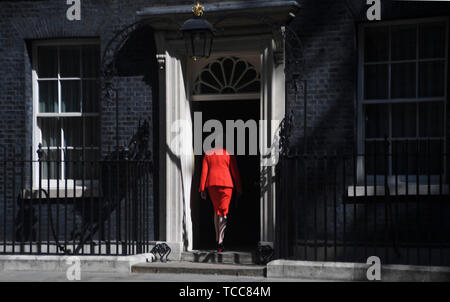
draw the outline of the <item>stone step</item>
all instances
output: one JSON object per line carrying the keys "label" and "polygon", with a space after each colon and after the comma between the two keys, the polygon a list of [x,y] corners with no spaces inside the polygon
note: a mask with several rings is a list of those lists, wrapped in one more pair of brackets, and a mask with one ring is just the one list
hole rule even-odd
{"label": "stone step", "polygon": [[216,275],[239,276],[265,277],[266,273],[266,266],[248,265],[219,264],[211,263],[201,263],[170,261],[165,263],[159,262],[135,264],[131,268],[132,273],[164,274],[201,274]]}
{"label": "stone step", "polygon": [[181,256],[181,260],[186,262],[203,263],[231,264],[238,264],[247,265],[256,264],[256,258],[254,253],[238,251],[227,251],[220,253],[213,251],[201,251],[199,250],[197,251],[182,252]]}

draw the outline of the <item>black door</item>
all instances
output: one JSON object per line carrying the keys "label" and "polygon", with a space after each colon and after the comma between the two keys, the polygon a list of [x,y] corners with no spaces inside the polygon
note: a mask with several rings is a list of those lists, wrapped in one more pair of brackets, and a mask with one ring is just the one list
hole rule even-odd
{"label": "black door", "polygon": [[[259,185],[260,175],[260,162],[259,155],[249,155],[249,129],[246,132],[246,155],[236,155],[239,170],[243,188],[243,194],[239,200],[235,193],[231,202],[224,242],[227,249],[239,250],[252,249],[257,245],[259,239],[260,213],[260,189]],[[195,172],[193,184],[192,205],[193,228],[194,234],[194,249],[207,249],[215,247],[215,234],[213,220],[214,214],[211,202],[209,198],[205,201],[200,198],[198,192],[198,188],[201,172],[201,165],[203,157],[198,155],[195,158]],[[225,132],[226,120],[242,120],[245,122],[249,120],[254,120],[259,125],[260,110],[259,107],[259,101],[202,101],[200,102],[194,102],[193,111],[202,112],[203,124],[210,119],[215,119],[221,121]],[[204,140],[210,133],[203,133]],[[235,133],[235,149],[236,145],[237,133]]]}

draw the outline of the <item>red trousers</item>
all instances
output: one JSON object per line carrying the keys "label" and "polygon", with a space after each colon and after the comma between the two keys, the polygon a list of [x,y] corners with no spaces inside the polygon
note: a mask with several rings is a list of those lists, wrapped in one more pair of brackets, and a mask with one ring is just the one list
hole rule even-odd
{"label": "red trousers", "polygon": [[227,187],[216,186],[212,186],[207,188],[213,204],[214,210],[215,213],[220,216],[226,216],[228,213],[233,190],[233,188]]}

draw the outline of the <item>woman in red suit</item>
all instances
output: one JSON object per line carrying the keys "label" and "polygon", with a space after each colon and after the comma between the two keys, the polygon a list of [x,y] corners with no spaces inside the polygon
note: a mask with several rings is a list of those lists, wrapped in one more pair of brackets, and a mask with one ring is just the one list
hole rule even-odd
{"label": "woman in red suit", "polygon": [[239,173],[235,157],[230,155],[225,149],[219,147],[211,150],[206,153],[203,159],[201,179],[199,189],[202,199],[206,199],[206,191],[207,189],[212,201],[214,209],[214,223],[215,227],[217,248],[220,253],[224,249],[223,244],[224,234],[227,222],[227,216],[234,187],[239,195],[242,195],[242,190]]}

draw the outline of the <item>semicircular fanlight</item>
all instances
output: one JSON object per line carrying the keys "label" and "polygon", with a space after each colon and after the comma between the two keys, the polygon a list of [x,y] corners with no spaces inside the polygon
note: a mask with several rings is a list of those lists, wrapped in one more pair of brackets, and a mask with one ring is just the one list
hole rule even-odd
{"label": "semicircular fanlight", "polygon": [[194,83],[194,94],[223,94],[246,93],[252,93],[259,92],[260,88],[260,74],[253,65],[246,61],[236,57],[221,57],[205,66],[200,72]]}

